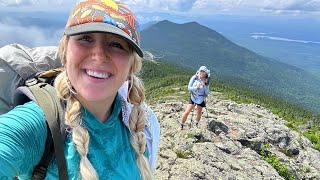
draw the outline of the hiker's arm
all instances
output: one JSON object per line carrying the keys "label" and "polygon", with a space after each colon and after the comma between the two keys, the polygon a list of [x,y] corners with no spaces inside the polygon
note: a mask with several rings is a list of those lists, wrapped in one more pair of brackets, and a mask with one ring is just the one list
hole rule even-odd
{"label": "hiker's arm", "polygon": [[189,91],[193,91],[193,92],[197,90],[197,88],[193,86],[195,79],[196,76],[192,76],[190,80],[189,79],[188,89]]}
{"label": "hiker's arm", "polygon": [[11,111],[6,114],[0,116],[0,175],[0,179],[11,179],[17,175],[19,175],[24,178],[29,179],[33,171],[34,167],[39,161],[42,156],[44,148],[46,137],[46,125],[43,113],[41,109],[35,103],[31,102],[24,105],[16,107],[15,109]]}
{"label": "hiker's arm", "polygon": [[210,92],[209,87],[206,85],[203,86],[204,94],[208,95]]}

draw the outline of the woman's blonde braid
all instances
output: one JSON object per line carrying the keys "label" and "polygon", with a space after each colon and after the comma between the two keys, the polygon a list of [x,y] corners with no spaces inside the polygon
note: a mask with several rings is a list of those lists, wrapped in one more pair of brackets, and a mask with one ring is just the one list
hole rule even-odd
{"label": "woman's blonde braid", "polygon": [[153,179],[151,170],[150,165],[148,160],[144,155],[145,150],[146,146],[146,138],[143,132],[143,130],[145,126],[145,120],[146,114],[142,106],[145,97],[144,94],[144,89],[142,83],[139,78],[134,75],[131,75],[129,82],[129,96],[128,98],[130,102],[134,105],[129,119],[129,126],[132,133],[131,140],[130,139],[131,144],[135,151],[137,155],[137,164],[140,171],[141,179],[146,180]]}
{"label": "woman's blonde braid", "polygon": [[[82,179],[94,180],[98,179],[98,175],[87,157],[89,149],[89,142],[90,138],[87,129],[82,126],[81,107],[81,103],[75,98],[73,89],[71,84],[68,78],[66,71],[65,71],[58,75],[55,81],[55,86],[58,96],[62,99],[66,101],[65,124],[71,129],[73,142],[80,156],[80,174]],[[68,40],[67,38],[63,38],[60,44],[59,51],[61,60],[64,65],[66,61],[65,57],[66,45]]]}

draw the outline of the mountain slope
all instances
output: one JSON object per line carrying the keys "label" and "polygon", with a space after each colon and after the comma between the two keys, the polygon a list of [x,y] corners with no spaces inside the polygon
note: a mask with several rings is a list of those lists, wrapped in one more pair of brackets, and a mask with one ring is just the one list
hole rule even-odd
{"label": "mountain slope", "polygon": [[[156,168],[155,175],[157,179],[166,179],[170,180],[181,179],[189,180],[198,179],[208,180],[215,179],[320,179],[320,152],[315,150],[309,140],[285,126],[286,122],[263,107],[255,104],[238,104],[224,98],[221,93],[212,92],[208,99],[207,109],[204,113],[200,122],[199,128],[193,128],[180,131],[178,122],[188,101],[172,100],[162,101],[152,106],[161,126],[161,134]],[[191,114],[186,122],[190,123]]]}
{"label": "mountain slope", "polygon": [[[207,98],[207,106],[204,110],[199,129],[193,128],[180,131],[179,121],[183,112],[189,96],[187,88],[187,82],[192,74],[189,70],[170,64],[159,62],[144,61],[142,70],[139,76],[143,79],[146,89],[148,103],[160,122],[161,134],[158,152],[157,165],[155,173],[156,179],[222,179],[232,179],[241,177],[245,179],[318,179],[320,167],[318,162],[320,158],[320,153],[314,149],[320,150],[319,132],[313,134],[312,143],[299,133],[288,128],[292,126],[291,122],[276,115],[269,109],[264,108],[259,102],[261,97],[256,96],[248,103],[237,103],[228,99],[231,87],[219,88],[222,84],[213,79],[214,88],[210,88],[211,92]],[[285,117],[294,117],[299,120],[309,117],[300,117],[309,113],[303,111],[299,116],[299,108],[290,112],[285,102],[276,101],[272,106],[280,106],[280,111],[286,112]],[[190,114],[186,122],[189,123],[192,115]],[[319,126],[320,115],[317,120]],[[242,88],[236,91],[241,92]],[[270,101],[274,102],[271,97]]]}
{"label": "mountain slope", "polygon": [[142,31],[141,34],[142,39],[141,42],[142,48],[151,52],[162,59],[159,60],[167,61],[195,70],[202,65],[206,65],[211,71],[214,77],[228,83],[240,85],[255,89],[262,90],[277,98],[281,98],[299,105],[319,112],[320,106],[317,100],[320,95],[320,80],[304,71],[295,67],[270,59],[261,56],[247,49],[237,45],[215,31],[211,29],[194,22],[183,24],[177,24],[167,21],[162,21]]}

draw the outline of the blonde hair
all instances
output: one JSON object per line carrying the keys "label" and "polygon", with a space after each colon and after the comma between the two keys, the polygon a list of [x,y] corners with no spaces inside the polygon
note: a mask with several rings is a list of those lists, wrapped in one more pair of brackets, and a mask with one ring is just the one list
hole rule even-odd
{"label": "blonde hair", "polygon": [[[146,148],[146,138],[143,132],[145,125],[145,121],[146,113],[142,106],[145,97],[144,94],[144,88],[142,82],[135,74],[139,72],[141,69],[142,64],[141,59],[134,50],[134,59],[129,76],[128,101],[133,104],[132,111],[129,118],[129,126],[131,134],[130,142],[136,154],[137,159],[136,160],[140,173],[141,179],[146,180],[153,179],[151,168],[148,159],[144,155]],[[58,75],[55,81],[55,87],[60,98],[66,101],[65,124],[70,127],[70,129],[73,134],[72,139],[77,150],[80,156],[80,174],[82,179],[99,179],[96,171],[87,157],[89,149],[89,141],[90,139],[88,130],[82,126],[81,103],[74,97],[74,91],[68,77],[65,69],[61,74]],[[68,37],[64,36],[60,42],[59,49],[59,53],[62,64],[66,65],[66,58]]]}

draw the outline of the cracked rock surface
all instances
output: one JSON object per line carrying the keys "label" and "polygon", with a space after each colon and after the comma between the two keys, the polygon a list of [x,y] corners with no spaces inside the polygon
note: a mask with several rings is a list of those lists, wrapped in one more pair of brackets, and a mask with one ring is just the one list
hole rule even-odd
{"label": "cracked rock surface", "polygon": [[[158,152],[157,165],[155,173],[156,179],[170,179],[174,180],[181,179],[206,179],[210,180],[221,179],[263,179],[268,180],[283,179],[273,167],[261,158],[262,146],[266,144],[270,145],[266,153],[270,153],[275,154],[288,169],[295,179],[313,179],[320,180],[320,152],[315,149],[309,140],[298,133],[285,126],[286,121],[273,114],[272,112],[259,105],[253,104],[238,104],[229,100],[224,99],[220,93],[212,92],[207,100],[207,108],[203,112],[199,127],[181,130],[179,122],[187,102],[183,101],[161,101],[151,106],[159,120],[161,128],[161,134]],[[191,112],[186,123],[190,121],[192,114]]]}

